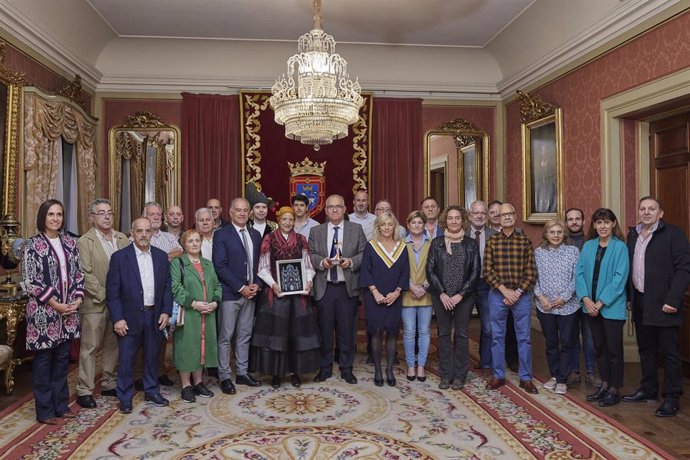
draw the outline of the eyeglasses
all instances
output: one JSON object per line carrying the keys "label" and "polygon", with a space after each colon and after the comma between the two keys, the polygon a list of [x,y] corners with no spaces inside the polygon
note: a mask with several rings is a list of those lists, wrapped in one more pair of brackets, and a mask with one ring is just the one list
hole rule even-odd
{"label": "eyeglasses", "polygon": [[342,209],[346,207],[342,205],[341,205],[327,205],[326,208],[327,210]]}
{"label": "eyeglasses", "polygon": [[105,211],[101,210],[101,211],[90,213],[99,217],[106,217],[104,216],[112,217],[114,213],[111,211]]}
{"label": "eyeglasses", "polygon": [[516,213],[514,212],[505,212],[507,213],[503,213],[499,214],[499,217],[510,217],[515,216]]}

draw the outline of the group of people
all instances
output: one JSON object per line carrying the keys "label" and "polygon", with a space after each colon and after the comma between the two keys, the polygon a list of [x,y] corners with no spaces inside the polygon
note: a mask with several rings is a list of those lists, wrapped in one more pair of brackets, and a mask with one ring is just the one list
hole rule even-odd
{"label": "group of people", "polygon": [[[326,223],[320,224],[308,216],[309,198],[300,194],[275,212],[276,222],[268,220],[268,200],[259,191],[247,189],[246,198],[234,198],[229,207],[229,221],[223,220],[221,202],[214,198],[195,212],[195,225],[184,232],[180,206],[171,206],[165,214],[158,203],[146,203],[142,216],[132,223],[129,237],[113,229],[113,213],[109,200],[97,199],[88,208],[92,228],[76,241],[64,233],[64,207],[57,199],[43,202],[37,216],[38,235],[26,241],[23,267],[29,298],[27,309],[27,349],[35,351],[33,379],[37,421],[51,425],[75,415],[68,408],[67,372],[70,340],[81,338],[76,402],[83,408],[97,407],[94,395],[96,355],[100,349],[103,370],[100,395],[118,397],[122,413],[130,413],[135,390],[143,390],[145,401],[164,407],[170,402],[160,394],[160,385],[170,385],[164,361],[167,340],[172,333],[174,365],[180,376],[182,401],[190,402],[215,395],[204,383],[204,368],[218,377],[220,392],[236,394],[235,385],[261,386],[251,372],[269,375],[275,389],[287,374],[293,387],[301,387],[303,375],[316,371],[315,383],[331,379],[336,361],[342,381],[358,384],[353,371],[357,340],[357,310],[363,302],[374,385],[396,386],[395,368],[398,334],[402,326],[407,381],[425,381],[433,315],[438,328],[439,389],[462,390],[470,369],[469,324],[474,305],[480,317],[480,355],[476,368],[492,370],[487,388],[495,390],[505,383],[506,365],[518,373],[521,388],[530,393],[539,392],[532,379],[531,314],[534,303],[546,343],[546,356],[551,377],[542,387],[564,395],[568,384],[579,379],[580,337],[582,333],[587,381],[599,386],[587,399],[605,407],[620,402],[623,379],[622,332],[627,310],[632,308],[643,371],[641,388],[621,399],[631,402],[658,399],[658,353],[664,353],[664,401],[655,415],[675,416],[682,391],[682,372],[677,338],[683,294],[690,283],[690,255],[687,237],[678,228],[663,221],[661,203],[649,196],[639,203],[640,225],[631,229],[626,242],[613,211],[601,208],[592,215],[588,235],[584,235],[584,212],[570,208],[564,218],[547,221],[537,249],[518,227],[515,208],[509,203],[475,201],[468,210],[454,205],[442,211],[433,198],[425,198],[401,225],[387,200],[380,200],[370,214],[367,192],[357,191],[349,216],[342,196],[330,195],[325,202]],[[289,286],[282,282],[284,264],[300,268]]]}

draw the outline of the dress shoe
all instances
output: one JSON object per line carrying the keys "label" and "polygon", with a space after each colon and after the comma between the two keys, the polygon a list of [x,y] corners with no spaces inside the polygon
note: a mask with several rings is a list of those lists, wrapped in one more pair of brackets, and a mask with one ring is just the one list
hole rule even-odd
{"label": "dress shoe", "polygon": [[137,379],[139,380],[135,380],[134,385],[136,391],[144,391],[144,388],[143,379]]}
{"label": "dress shoe", "polygon": [[281,385],[281,377],[279,376],[273,376],[271,384],[272,388],[277,389],[279,389]]}
{"label": "dress shoe", "polygon": [[107,390],[101,390],[101,393],[99,393],[103,396],[112,397],[117,397],[117,393],[115,388]]}
{"label": "dress shoe", "polygon": [[70,411],[69,411],[65,413],[57,416],[59,418],[73,419],[77,418],[77,414],[73,413]]}
{"label": "dress shoe", "polygon": [[499,388],[501,386],[505,384],[505,379],[502,379],[494,377],[492,380],[487,383],[486,388],[490,390],[495,390]]}
{"label": "dress shoe", "polygon": [[80,407],[87,409],[96,408],[97,406],[95,399],[90,395],[85,395],[81,396],[77,396],[77,402]]}
{"label": "dress shoe", "polygon": [[660,417],[671,417],[676,416],[679,409],[678,403],[674,401],[668,400],[664,400],[664,401],[655,412],[655,416]]}
{"label": "dress shoe", "polygon": [[221,391],[225,394],[236,394],[236,389],[234,385],[231,380],[232,379],[225,379],[221,381],[220,385]]}
{"label": "dress shoe", "polygon": [[617,404],[621,401],[621,397],[620,395],[617,391],[613,392],[609,391],[605,397],[601,399],[598,403],[598,405],[602,407],[606,407],[613,406]]}
{"label": "dress shoe", "polygon": [[250,374],[246,374],[244,375],[239,375],[236,377],[236,381],[235,383],[239,385],[246,385],[252,387],[256,387],[261,386],[261,382],[254,379]]}
{"label": "dress shoe", "polygon": [[521,380],[519,384],[520,388],[523,388],[527,393],[532,394],[538,394],[538,391],[532,380]]}
{"label": "dress shoe", "polygon": [[456,391],[461,390],[464,388],[465,382],[460,380],[454,380],[451,386],[451,389]]}
{"label": "dress shoe", "polygon": [[291,377],[291,382],[292,386],[296,388],[300,388],[302,383],[300,378],[299,375],[295,374],[294,373]]}
{"label": "dress shoe", "polygon": [[173,386],[174,384],[174,382],[166,375],[162,375],[158,377],[158,381],[160,385],[165,386]]}
{"label": "dress shoe", "polygon": [[332,373],[322,370],[320,370],[314,379],[314,382],[318,383],[323,382],[332,377]]}
{"label": "dress shoe", "polygon": [[44,420],[38,420],[38,424],[39,423],[47,425],[57,425],[58,423],[58,422],[57,418],[51,417],[53,418],[42,419]]}
{"label": "dress shoe", "polygon": [[374,382],[375,386],[380,387],[382,387],[384,385],[384,381],[383,378],[377,379],[378,378],[374,378]]}
{"label": "dress shoe", "polygon": [[410,375],[410,370],[408,370],[406,377],[408,381],[415,381],[417,377],[416,375],[416,371],[414,369],[410,369],[414,372],[412,373],[414,374]]}
{"label": "dress shoe", "polygon": [[657,399],[656,394],[649,393],[645,392],[642,388],[638,388],[634,393],[628,395],[624,395],[621,399],[625,402],[630,402],[634,403],[639,402],[656,401]]}
{"label": "dress shoe", "polygon": [[[417,376],[417,380],[421,382],[425,382],[427,378],[426,375],[424,367],[418,366],[416,374]],[[423,373],[423,375],[419,375],[421,374],[419,373]],[[421,372],[420,371],[421,368]]]}
{"label": "dress shoe", "polygon": [[386,372],[386,379],[388,386],[392,387],[396,385],[396,380],[393,369],[387,369]]}
{"label": "dress shoe", "polygon": [[145,394],[145,398],[144,398],[146,402],[150,402],[156,406],[159,407],[164,407],[169,405],[169,401],[161,395],[159,394]]}
{"label": "dress shoe", "polygon": [[350,373],[344,373],[346,374],[341,374],[341,379],[345,381],[346,383],[351,384],[353,385],[358,383],[358,380],[354,374]]}
{"label": "dress shoe", "polygon": [[120,406],[119,408],[121,413],[125,414],[129,414],[132,413],[133,408],[132,403],[131,401],[125,402],[126,401],[122,401],[120,402]]}
{"label": "dress shoe", "polygon": [[609,391],[608,388],[600,387],[596,392],[589,395],[586,398],[587,401],[592,402],[600,401],[604,398],[605,398]]}
{"label": "dress shoe", "polygon": [[446,390],[446,389],[450,388],[451,382],[450,380],[446,379],[441,379],[440,384],[439,382],[438,388],[442,390]]}

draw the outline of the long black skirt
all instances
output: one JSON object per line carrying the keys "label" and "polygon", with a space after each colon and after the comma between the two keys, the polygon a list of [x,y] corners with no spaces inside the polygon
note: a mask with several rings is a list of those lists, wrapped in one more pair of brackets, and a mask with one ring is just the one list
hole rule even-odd
{"label": "long black skirt", "polygon": [[265,295],[256,318],[251,342],[250,359],[250,371],[272,375],[282,376],[289,372],[297,374],[308,373],[319,369],[320,357],[320,337],[315,309],[310,298],[304,298],[304,304],[300,295],[280,297],[273,296],[273,301],[270,305]]}

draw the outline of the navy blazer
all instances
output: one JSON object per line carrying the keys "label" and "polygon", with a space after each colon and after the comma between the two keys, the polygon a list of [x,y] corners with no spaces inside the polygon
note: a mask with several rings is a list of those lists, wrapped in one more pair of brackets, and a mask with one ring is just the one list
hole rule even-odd
{"label": "navy blazer", "polygon": [[[245,248],[241,237],[231,222],[225,227],[219,229],[214,233],[212,258],[216,273],[221,283],[223,292],[223,301],[237,300],[242,297],[239,291],[244,286],[250,284],[247,278],[247,258]],[[254,229],[244,227],[248,230],[253,246],[253,281],[261,287],[263,283],[257,275],[259,262],[259,256],[261,241],[261,235]]]}
{"label": "navy blazer", "polygon": [[[113,324],[123,319],[127,322],[129,334],[137,334],[144,330],[143,313],[144,304],[141,277],[133,243],[112,254],[106,281],[106,301],[110,314],[110,318]],[[154,273],[154,283],[155,297],[154,310],[156,323],[163,312],[171,316],[173,299],[172,294],[170,268],[167,255],[163,250],[150,246]]]}

